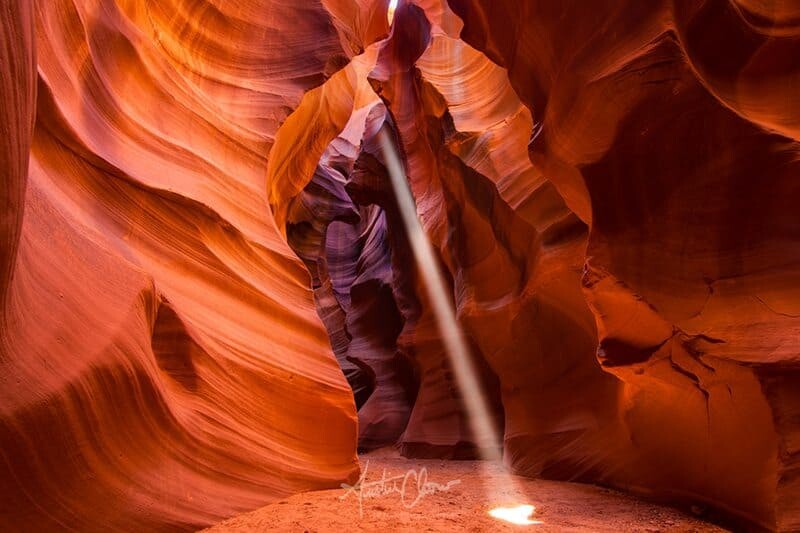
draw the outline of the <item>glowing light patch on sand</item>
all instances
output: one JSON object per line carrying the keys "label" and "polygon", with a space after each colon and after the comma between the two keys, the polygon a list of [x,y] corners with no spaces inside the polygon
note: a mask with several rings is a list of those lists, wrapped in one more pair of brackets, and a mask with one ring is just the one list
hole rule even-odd
{"label": "glowing light patch on sand", "polygon": [[390,0],[388,8],[387,15],[389,25],[391,25],[393,21],[395,11],[397,7],[398,3],[399,0]]}
{"label": "glowing light patch on sand", "polygon": [[535,510],[535,506],[526,504],[513,507],[497,507],[490,510],[488,514],[493,517],[517,525],[528,525],[541,524],[542,522],[537,520],[533,520],[530,518]]}

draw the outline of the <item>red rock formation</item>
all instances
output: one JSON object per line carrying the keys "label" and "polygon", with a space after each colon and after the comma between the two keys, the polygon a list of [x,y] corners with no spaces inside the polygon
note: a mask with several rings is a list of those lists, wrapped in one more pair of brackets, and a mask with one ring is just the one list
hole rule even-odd
{"label": "red rock formation", "polygon": [[[791,395],[796,354],[792,271],[798,250],[791,238],[798,225],[789,206],[796,199],[794,141],[764,130],[765,118],[742,121],[685,62],[679,31],[687,6],[608,6],[602,26],[584,19],[581,4],[491,7],[453,2],[466,21],[465,38],[504,66],[514,59],[509,75],[458,39],[459,25],[440,5],[398,9],[391,38],[382,44],[371,80],[393,119],[420,215],[452,279],[459,316],[476,350],[498,376],[505,410],[507,459],[515,470],[526,474],[601,481],[675,501],[707,504],[769,528],[794,528],[792,422],[797,402]],[[420,369],[420,391],[401,442],[407,454],[430,453],[430,445],[454,446],[472,438],[458,422],[460,406],[450,401],[426,336],[418,318],[407,323],[397,345],[412,353]],[[746,178],[760,171],[771,173],[774,191]],[[772,126],[795,119],[791,106],[784,114],[750,103],[775,116]]]}
{"label": "red rock formation", "polygon": [[299,2],[61,0],[1,9],[0,81],[4,212],[0,221],[0,445],[0,525],[12,528],[186,528],[204,525],[291,492],[334,486],[356,474],[355,450],[396,443],[407,456],[473,456],[476,445],[390,190],[376,132],[385,127],[396,139],[424,229],[434,246],[487,393],[504,431],[506,462],[519,474],[606,483],[677,503],[708,505],[747,524],[786,530],[800,528],[798,451],[800,294],[798,223],[798,10],[788,2],[735,0],[600,1],[466,0],[402,2],[389,29],[384,0]]}
{"label": "red rock formation", "polygon": [[[0,185],[0,268],[0,306],[5,307],[7,292],[13,272],[24,208],[25,185],[27,180],[28,156],[34,123],[35,111],[36,78],[35,43],[31,7],[27,4],[6,5],[0,13],[0,27],[4,28],[0,44],[0,96],[4,105],[0,108],[0,123],[3,127],[0,139],[0,167],[4,173]],[[0,322],[5,328],[4,317],[0,314]]]}
{"label": "red rock formation", "polygon": [[600,361],[622,384],[616,404],[624,446],[599,450],[602,480],[657,495],[700,500],[767,527],[791,530],[799,528],[796,396],[800,305],[798,286],[798,145],[797,59],[800,41],[794,8],[783,2],[680,1],[655,3],[597,2],[590,18],[582,2],[491,2],[454,0],[451,4],[466,24],[462,37],[508,69],[512,85],[533,115],[538,133],[529,146],[532,161],[556,187],[570,207],[590,226],[583,286],[598,327]]}
{"label": "red rock formation", "polygon": [[[0,405],[0,529],[180,529],[203,526],[292,492],[335,485],[356,475],[356,421],[352,395],[336,363],[312,303],[307,271],[275,229],[264,194],[266,162],[276,131],[306,92],[344,65],[358,39],[386,28],[383,20],[345,37],[337,28],[345,27],[318,2],[289,7],[279,2],[159,2],[61,1],[37,3],[35,9],[3,7],[2,85],[3,115],[2,335]],[[31,141],[35,86],[34,49],[38,60],[37,129]],[[25,192],[28,146],[32,141],[30,168]]]}

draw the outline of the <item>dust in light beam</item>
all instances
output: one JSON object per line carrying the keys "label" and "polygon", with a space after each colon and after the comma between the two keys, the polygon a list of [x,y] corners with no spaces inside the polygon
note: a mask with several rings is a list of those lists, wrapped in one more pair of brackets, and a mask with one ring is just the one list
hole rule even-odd
{"label": "dust in light beam", "polygon": [[[426,234],[418,217],[416,203],[409,186],[401,160],[395,145],[396,141],[390,129],[385,124],[378,134],[390,180],[418,270],[425,281],[424,285],[458,386],[477,449],[484,460],[497,464],[502,462],[502,438],[494,422],[488,400],[481,384],[477,370],[471,360],[466,339],[458,322],[452,298],[449,293],[433,247]],[[535,509],[533,505],[521,505],[517,504],[524,496],[513,477],[505,470],[497,487],[487,487],[487,500],[499,506],[491,509],[488,514],[496,519],[519,525],[530,525],[543,523],[530,518]],[[510,499],[507,494],[498,494],[508,491],[514,494],[512,501],[503,506]]]}

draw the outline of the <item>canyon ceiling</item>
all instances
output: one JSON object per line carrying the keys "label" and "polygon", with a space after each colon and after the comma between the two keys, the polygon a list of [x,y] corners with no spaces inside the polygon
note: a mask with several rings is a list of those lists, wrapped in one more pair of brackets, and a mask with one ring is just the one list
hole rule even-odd
{"label": "canyon ceiling", "polygon": [[460,458],[477,453],[458,390],[391,191],[377,133],[389,130],[399,147],[422,225],[431,239],[504,439],[505,463],[517,474],[608,485],[679,505],[704,506],[737,523],[777,530],[800,530],[800,4],[786,0],[402,0],[390,27],[383,0],[2,0],[0,8],[0,412],[0,529],[187,529],[201,527],[296,492],[338,486],[359,477],[357,450],[396,444],[406,456]]}

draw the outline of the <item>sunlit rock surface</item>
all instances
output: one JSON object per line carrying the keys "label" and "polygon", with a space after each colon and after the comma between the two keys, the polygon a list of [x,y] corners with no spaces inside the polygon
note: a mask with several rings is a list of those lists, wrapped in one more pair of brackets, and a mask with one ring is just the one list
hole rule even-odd
{"label": "sunlit rock surface", "polygon": [[[693,1],[655,2],[595,2],[588,18],[584,2],[519,2],[455,0],[450,5],[464,19],[463,39],[506,68],[513,87],[533,116],[537,133],[529,145],[531,159],[589,228],[582,287],[598,328],[598,362],[620,382],[613,405],[620,433],[610,443],[603,439],[608,427],[598,428],[592,477],[659,496],[701,500],[771,528],[794,530],[800,527],[798,460],[798,373],[800,313],[800,223],[796,208],[800,195],[797,124],[800,117],[797,9],[786,2]],[[526,459],[517,464],[534,475]]]}
{"label": "sunlit rock surface", "polygon": [[209,524],[299,491],[337,486],[358,476],[357,450],[395,444],[407,457],[474,457],[476,444],[391,192],[376,132],[387,127],[398,145],[424,230],[434,245],[489,402],[504,433],[505,461],[518,474],[608,484],[680,505],[705,506],[739,523],[783,530],[800,529],[800,216],[800,144],[800,12],[789,3],[735,0],[609,1],[424,0],[400,3],[389,28],[383,0],[327,0],[304,2],[57,0],[2,8],[0,160],[3,169],[0,265],[0,525],[12,528],[188,529]]}
{"label": "sunlit rock surface", "polygon": [[2,10],[2,162],[3,166],[2,351],[0,358],[0,529],[183,529],[204,526],[296,491],[335,486],[358,475],[356,407],[313,304],[308,272],[276,229],[266,199],[266,165],[276,132],[308,90],[323,83],[363,46],[362,40],[386,31],[385,18],[345,33],[343,23],[321,3],[173,1],[169,2],[58,1],[6,3]]}

